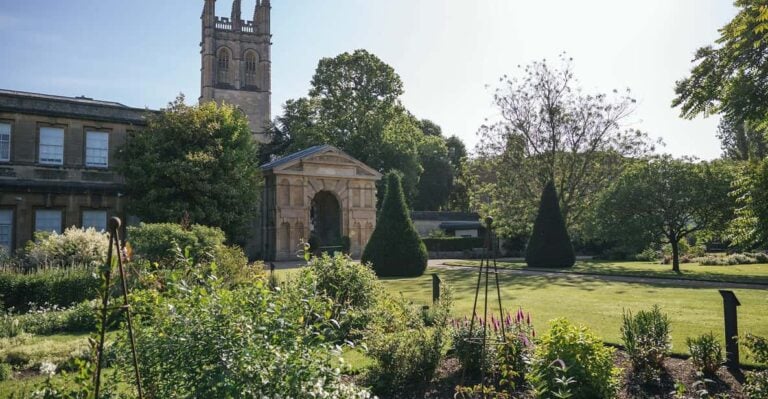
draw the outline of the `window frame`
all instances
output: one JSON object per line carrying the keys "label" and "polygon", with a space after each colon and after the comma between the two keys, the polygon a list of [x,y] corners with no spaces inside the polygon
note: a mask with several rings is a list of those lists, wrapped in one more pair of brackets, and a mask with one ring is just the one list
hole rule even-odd
{"label": "window frame", "polygon": [[[64,156],[65,128],[61,127],[53,126],[40,126],[38,129],[38,155],[37,160],[39,165],[58,166],[62,166],[64,163]],[[61,133],[61,145],[43,144],[43,131],[57,131]],[[58,161],[46,159],[45,161],[43,158],[43,153],[42,148],[44,145],[54,147],[60,147],[60,157]]]}
{"label": "window frame", "polygon": [[64,219],[64,213],[63,209],[57,208],[38,208],[34,210],[34,228],[33,233],[44,232],[53,232],[50,230],[40,230],[38,227],[39,219],[39,212],[58,212],[59,216],[59,225],[58,229],[55,229],[56,233],[61,234],[63,233]]}
{"label": "window frame", "polygon": [[[85,130],[84,151],[84,165],[89,168],[105,169],[109,168],[109,146],[110,136],[109,132],[98,130]],[[93,163],[89,161],[89,149],[101,151],[105,151],[104,160],[104,164]],[[101,148],[89,147],[89,137],[92,135],[97,136],[102,136],[106,138],[106,148]]]}
{"label": "window frame", "polygon": [[8,152],[7,157],[2,156],[4,155],[0,151],[0,162],[10,162],[12,155],[12,138],[13,126],[10,122],[0,121],[0,143],[2,140],[2,136],[6,135],[2,131],[2,126],[8,126],[7,139],[8,147]]}
{"label": "window frame", "polygon": [[[107,210],[103,209],[81,209],[81,223],[80,225],[82,229],[86,229],[92,227],[98,231],[105,232],[107,231],[107,225],[109,216]],[[92,214],[94,213],[103,213],[104,218],[103,219],[103,228],[91,225],[86,227],[86,214]]]}
{"label": "window frame", "polygon": [[[13,251],[14,243],[15,235],[14,237],[15,231],[15,209],[11,208],[0,208],[0,214],[7,212],[10,214],[10,219],[8,223],[9,230],[7,246],[6,250],[9,254]],[[0,247],[1,249],[4,245],[2,241],[0,241]],[[0,227],[4,226],[0,221]]]}

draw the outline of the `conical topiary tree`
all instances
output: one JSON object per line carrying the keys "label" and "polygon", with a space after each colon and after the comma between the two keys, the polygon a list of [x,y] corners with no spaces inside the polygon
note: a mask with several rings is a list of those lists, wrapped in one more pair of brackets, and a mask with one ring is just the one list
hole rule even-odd
{"label": "conical topiary tree", "polygon": [[371,263],[376,274],[381,277],[410,277],[422,275],[426,269],[428,258],[428,253],[411,220],[402,189],[400,176],[396,173],[391,172],[386,175],[386,189],[383,202],[377,217],[377,224],[363,252],[362,262]]}
{"label": "conical topiary tree", "polygon": [[572,267],[575,262],[575,254],[562,215],[554,183],[550,181],[545,187],[542,194],[539,210],[526,251],[526,262],[528,267],[547,268],[559,268]]}

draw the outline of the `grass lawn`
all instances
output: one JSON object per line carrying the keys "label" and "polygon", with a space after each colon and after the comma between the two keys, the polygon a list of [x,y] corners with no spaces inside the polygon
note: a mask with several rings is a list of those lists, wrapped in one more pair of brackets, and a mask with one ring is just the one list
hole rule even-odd
{"label": "grass lawn", "polygon": [[[723,336],[723,310],[721,297],[716,289],[679,286],[616,282],[608,282],[586,276],[561,276],[553,277],[500,275],[503,307],[513,311],[520,307],[530,312],[538,333],[547,331],[549,320],[561,317],[589,326],[606,341],[612,343],[620,343],[620,327],[623,311],[648,309],[657,303],[669,316],[672,323],[673,353],[686,354],[685,338],[713,331],[718,335]],[[471,315],[477,276],[475,271],[429,269],[426,275],[416,278],[390,279],[383,280],[386,287],[394,293],[401,293],[406,298],[420,304],[429,304],[431,300],[431,273],[439,273],[440,277],[451,286],[454,298],[454,314],[458,317]],[[742,305],[739,309],[739,331],[743,334],[749,332],[768,337],[768,290],[760,289],[734,290]],[[491,275],[490,306],[495,303],[495,292]]]}
{"label": "grass lawn", "polygon": [[[575,273],[620,275],[633,276],[683,279],[725,281],[734,282],[761,283],[768,284],[768,264],[737,265],[727,266],[705,266],[694,263],[680,265],[682,273],[678,274],[672,271],[672,266],[648,262],[622,262],[600,261],[578,261],[572,269],[548,269],[526,268],[525,262],[498,262],[498,267],[521,269]],[[480,261],[472,260],[456,260],[445,264],[457,266],[479,266]]]}

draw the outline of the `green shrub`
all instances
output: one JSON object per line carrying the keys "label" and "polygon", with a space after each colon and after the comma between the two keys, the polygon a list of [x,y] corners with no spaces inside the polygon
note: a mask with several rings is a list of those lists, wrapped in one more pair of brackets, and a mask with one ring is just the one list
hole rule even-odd
{"label": "green shrub", "polygon": [[83,267],[75,267],[66,269],[45,269],[26,274],[10,272],[0,272],[0,300],[7,309],[13,309],[17,312],[25,312],[33,305],[46,305],[64,307],[97,297],[101,281],[94,273],[94,269]]}
{"label": "green shrub", "polygon": [[479,376],[483,366],[489,375],[495,371],[496,366],[494,362],[496,358],[495,351],[495,345],[488,345],[484,354],[482,346],[483,329],[478,320],[473,328],[471,328],[471,320],[465,319],[454,322],[451,339],[453,352],[456,357],[459,361],[463,371],[468,376],[472,377]]}
{"label": "green shrub", "polygon": [[2,362],[6,363],[12,366],[16,370],[20,370],[25,369],[27,365],[31,362],[32,358],[28,353],[20,351],[12,351],[14,350],[6,352],[5,357]]}
{"label": "green shrub", "polygon": [[0,382],[6,381],[11,379],[13,376],[13,370],[11,366],[11,365],[1,362],[0,363]]}
{"label": "green shrub", "polygon": [[544,188],[538,212],[526,250],[526,262],[529,267],[542,268],[561,268],[572,267],[575,262],[575,255],[561,211],[556,191],[553,182],[549,182]]}
{"label": "green shrub", "polygon": [[105,262],[109,242],[107,233],[99,232],[92,228],[85,230],[80,228],[70,227],[65,230],[63,234],[54,233],[35,233],[34,240],[28,242],[24,250],[24,259],[31,266],[35,268],[68,267],[77,266],[98,267]]}
{"label": "green shrub", "polygon": [[752,264],[763,263],[764,261],[758,259],[768,259],[767,255],[759,253],[755,254],[749,253],[744,253],[742,254],[735,254],[722,256],[712,255],[705,256],[694,259],[694,261],[698,262],[702,265],[710,265],[723,266],[745,264]]}
{"label": "green shrub", "polygon": [[[768,398],[768,370],[757,370],[747,373],[745,383],[742,388],[749,399],[763,399]],[[764,366],[768,366],[768,339],[750,334],[747,334],[741,341],[748,350],[748,355],[758,363]]]}
{"label": "green shrub", "polygon": [[153,224],[142,223],[137,227],[128,227],[128,239],[134,255],[137,259],[144,259],[167,268],[175,268],[179,261],[179,249],[182,254],[188,253],[195,263],[201,263],[210,261],[218,249],[224,245],[225,235],[221,229],[199,225],[192,225],[188,230],[178,224],[167,223]]}
{"label": "green shrub", "polygon": [[635,260],[639,261],[650,262],[656,262],[662,259],[662,255],[660,251],[651,247],[648,247],[641,252],[635,255]]}
{"label": "green shrub", "polygon": [[623,314],[623,324],[621,328],[622,337],[626,352],[629,357],[635,372],[645,380],[658,377],[664,366],[664,361],[671,350],[670,335],[670,321],[666,314],[662,314],[658,306],[654,306],[651,311],[639,311],[635,316],[630,312]]}
{"label": "green shrub", "polygon": [[[612,398],[616,395],[620,370],[614,367],[613,360],[614,350],[604,345],[601,339],[590,332],[587,328],[574,326],[564,319],[553,320],[551,330],[539,339],[533,356],[529,378],[531,384],[539,397],[549,398],[562,387],[559,381],[572,378],[574,382],[570,387],[573,399],[593,399]],[[562,362],[565,367],[552,367],[558,362]]]}
{"label": "green shrub", "polygon": [[712,332],[693,338],[687,338],[686,343],[689,349],[694,367],[706,375],[714,375],[723,362],[723,357],[721,345]]}
{"label": "green shrub", "polygon": [[369,331],[368,354],[374,361],[374,365],[368,370],[367,379],[377,393],[383,394],[409,392],[428,382],[433,378],[443,356],[443,347],[448,337],[448,316],[450,311],[451,301],[449,297],[443,296],[432,318],[432,327],[428,327],[413,305],[403,300],[385,299],[382,310],[386,317],[378,320]]}
{"label": "green shrub", "polygon": [[[278,290],[272,290],[262,278],[233,290],[224,289],[213,277],[198,285],[180,285],[170,282],[168,290],[161,295],[152,291],[135,292],[137,346],[141,349],[141,374],[148,397],[163,398],[195,397],[204,398],[249,397],[340,398],[367,397],[364,391],[343,380],[336,361],[340,353],[333,351],[326,339],[328,332],[334,329],[334,321],[328,317],[333,303],[305,289],[305,282],[285,284]],[[122,334],[118,342],[119,364],[127,364],[129,351],[126,337]],[[147,314],[143,309],[152,309]]]}
{"label": "green shrub", "polygon": [[362,254],[362,263],[370,263],[378,276],[394,276],[409,277],[422,275],[427,267],[428,256],[426,248],[412,222],[406,204],[402,189],[401,180],[398,174],[391,172],[386,176],[387,188],[381,209],[377,217],[377,224]]}
{"label": "green shrub", "polygon": [[432,237],[428,238],[424,238],[423,241],[428,251],[433,251],[437,252],[444,251],[450,251],[455,252],[475,249],[476,248],[484,248],[484,238],[478,237]]}
{"label": "green shrub", "polygon": [[55,307],[32,307],[27,313],[15,315],[6,311],[2,316],[2,324],[0,324],[0,338],[17,336],[23,332],[38,335],[48,335],[60,333],[76,333],[93,331],[96,323],[95,303],[87,301],[67,309]]}

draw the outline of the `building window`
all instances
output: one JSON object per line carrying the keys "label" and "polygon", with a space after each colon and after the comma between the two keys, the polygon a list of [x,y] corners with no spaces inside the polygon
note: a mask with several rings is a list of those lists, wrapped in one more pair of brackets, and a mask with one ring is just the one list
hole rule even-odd
{"label": "building window", "polygon": [[13,211],[8,209],[0,209],[0,249],[3,248],[10,253],[12,241],[13,227]]}
{"label": "building window", "polygon": [[246,86],[251,87],[256,87],[258,84],[257,78],[258,79],[257,71],[258,63],[256,53],[250,50],[246,55],[245,60],[245,68]]}
{"label": "building window", "polygon": [[108,165],[109,137],[108,133],[102,132],[86,132],[86,166],[93,167],[99,167],[106,168]]}
{"label": "building window", "polygon": [[11,124],[0,123],[0,161],[10,161],[11,137]]}
{"label": "building window", "polygon": [[230,84],[230,54],[228,49],[223,48],[218,51],[217,62],[218,79],[218,83],[225,84]]}
{"label": "building window", "polygon": [[35,214],[35,232],[62,232],[62,210],[37,210]]}
{"label": "building window", "polygon": [[44,128],[40,128],[39,153],[39,162],[42,164],[59,165],[63,165],[63,152],[64,130],[60,128],[42,127]]}
{"label": "building window", "polygon": [[103,210],[85,210],[82,214],[82,228],[84,229],[93,228],[97,231],[107,231],[107,212]]}

